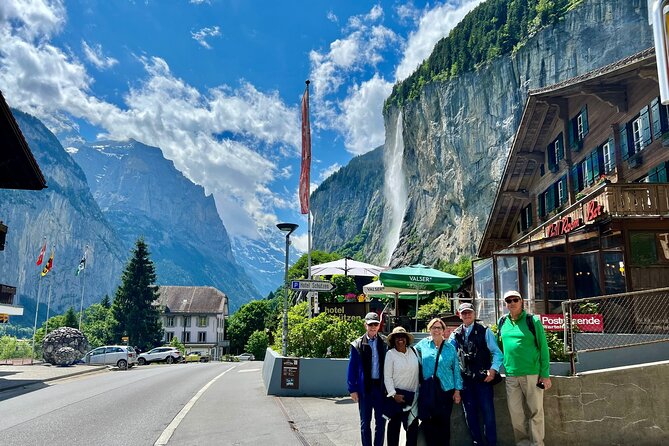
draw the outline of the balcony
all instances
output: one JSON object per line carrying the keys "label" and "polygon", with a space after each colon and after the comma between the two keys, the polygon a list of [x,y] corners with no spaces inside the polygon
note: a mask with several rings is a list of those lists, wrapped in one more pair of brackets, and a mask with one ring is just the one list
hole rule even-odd
{"label": "balcony", "polygon": [[593,194],[588,199],[596,199],[602,205],[607,213],[613,217],[648,217],[669,216],[669,184],[665,183],[627,183],[625,184],[607,184],[603,190],[597,191],[600,194]]}

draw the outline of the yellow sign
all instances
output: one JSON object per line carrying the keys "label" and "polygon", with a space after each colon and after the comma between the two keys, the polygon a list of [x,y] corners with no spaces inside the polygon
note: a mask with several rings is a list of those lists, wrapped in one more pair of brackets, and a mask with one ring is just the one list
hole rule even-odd
{"label": "yellow sign", "polygon": [[8,323],[9,321],[9,315],[7,314],[0,314],[0,323]]}
{"label": "yellow sign", "polygon": [[128,336],[124,336],[123,338],[122,336],[122,340],[123,342],[127,342],[129,341],[129,337]]}

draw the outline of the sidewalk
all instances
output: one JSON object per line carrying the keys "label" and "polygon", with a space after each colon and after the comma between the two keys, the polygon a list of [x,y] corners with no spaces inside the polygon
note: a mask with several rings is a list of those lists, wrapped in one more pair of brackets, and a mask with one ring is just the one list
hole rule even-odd
{"label": "sidewalk", "polygon": [[47,382],[107,369],[107,366],[92,366],[80,364],[66,367],[55,366],[44,363],[34,363],[36,364],[16,365],[0,365],[0,392],[25,386]]}

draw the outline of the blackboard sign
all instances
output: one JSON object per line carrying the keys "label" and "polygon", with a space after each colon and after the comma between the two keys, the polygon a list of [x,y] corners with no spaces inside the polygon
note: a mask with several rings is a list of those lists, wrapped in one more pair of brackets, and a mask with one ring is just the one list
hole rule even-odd
{"label": "blackboard sign", "polygon": [[282,358],[281,377],[281,388],[286,389],[299,389],[299,358]]}

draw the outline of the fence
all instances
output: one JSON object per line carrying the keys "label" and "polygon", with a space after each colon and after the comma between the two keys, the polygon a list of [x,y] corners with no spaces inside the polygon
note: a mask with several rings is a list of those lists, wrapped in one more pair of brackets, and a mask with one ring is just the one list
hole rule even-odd
{"label": "fence", "polygon": [[[574,371],[574,360],[577,353],[605,350],[669,341],[669,288],[656,289],[564,301],[562,305],[564,317],[564,350],[571,358],[573,374]],[[595,324],[582,323],[583,319],[587,319],[589,314]]]}

